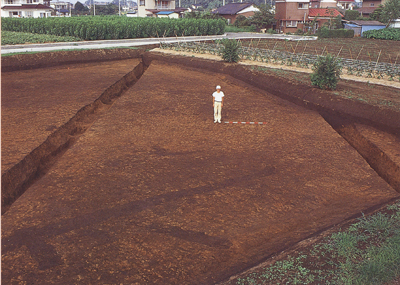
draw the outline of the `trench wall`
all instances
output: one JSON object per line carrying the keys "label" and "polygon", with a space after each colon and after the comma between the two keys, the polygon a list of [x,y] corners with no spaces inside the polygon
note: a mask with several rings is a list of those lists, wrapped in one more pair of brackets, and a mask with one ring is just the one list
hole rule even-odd
{"label": "trench wall", "polygon": [[[2,214],[6,212],[13,202],[19,197],[38,179],[43,176],[50,167],[56,162],[57,158],[65,152],[78,138],[82,134],[105,112],[109,109],[115,100],[121,96],[123,92],[135,84],[144,72],[146,67],[141,63],[131,71],[105,90],[98,99],[82,108],[66,123],[55,131],[39,146],[26,156],[19,162],[2,175],[1,187],[2,189]],[[23,69],[27,66],[23,64],[18,66]],[[29,66],[29,68],[37,68],[34,66]],[[141,53],[136,53],[138,58]],[[42,62],[37,66],[42,66]]]}

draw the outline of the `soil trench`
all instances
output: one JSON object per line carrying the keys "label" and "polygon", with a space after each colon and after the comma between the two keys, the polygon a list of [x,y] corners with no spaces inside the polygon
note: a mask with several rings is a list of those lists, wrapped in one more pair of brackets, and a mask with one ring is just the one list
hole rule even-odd
{"label": "soil trench", "polygon": [[[50,135],[46,141],[2,175],[2,214],[5,213],[2,252],[4,280],[33,283],[45,279],[54,284],[92,283],[129,284],[209,284],[221,281],[316,233],[399,196],[399,178],[398,147],[389,148],[378,142],[390,133],[394,146],[399,138],[400,113],[332,97],[327,93],[234,65],[182,57],[162,56],[146,52],[137,66],[122,78],[105,90],[97,100],[78,111],[76,115]],[[223,116],[229,120],[268,120],[268,126],[244,126],[212,124],[209,88],[221,83],[228,98]]]}
{"label": "soil trench", "polygon": [[18,163],[2,174],[2,215],[6,212],[15,200],[19,197],[36,181],[41,178],[58,159],[98,118],[107,111],[116,100],[129,88],[136,83],[145,71],[146,68],[141,61],[135,68],[105,90],[97,100],[79,110],[74,117],[51,134],[45,141],[26,156]]}

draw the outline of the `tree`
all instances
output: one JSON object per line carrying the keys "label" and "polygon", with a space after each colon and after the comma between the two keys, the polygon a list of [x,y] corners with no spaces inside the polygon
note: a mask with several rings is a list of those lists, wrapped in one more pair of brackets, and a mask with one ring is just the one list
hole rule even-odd
{"label": "tree", "polygon": [[224,39],[220,42],[222,42],[222,47],[220,51],[223,60],[229,62],[238,62],[240,58],[239,56],[240,44],[234,39]]}
{"label": "tree", "polygon": [[85,14],[86,12],[86,15],[89,11],[88,7],[87,7],[80,2],[78,0],[75,5],[73,11],[72,9],[72,14],[79,15]]}
{"label": "tree", "polygon": [[374,20],[379,21],[381,20],[381,16],[383,9],[383,5],[379,5],[370,16],[370,19]]}
{"label": "tree", "polygon": [[381,14],[380,21],[384,22],[382,23],[387,23],[387,26],[385,27],[389,27],[392,22],[397,19],[400,18],[400,0],[388,0],[384,5],[384,7]]}
{"label": "tree", "polygon": [[249,20],[243,15],[238,15],[236,18],[235,23],[234,21],[234,26],[238,27],[249,26]]}
{"label": "tree", "polygon": [[325,57],[321,56],[314,64],[313,68],[313,72],[311,75],[311,82],[313,86],[316,86],[322,89],[335,90],[338,82],[340,78],[341,70],[340,61],[336,58],[329,54]]}
{"label": "tree", "polygon": [[267,5],[263,4],[256,7],[261,11],[254,12],[256,13],[249,19],[251,24],[255,25],[259,29],[268,27],[270,25],[276,21],[275,18],[275,14],[272,10],[270,5],[268,3]]}
{"label": "tree", "polygon": [[346,10],[345,13],[345,20],[356,20],[360,15],[359,11],[355,10]]}
{"label": "tree", "polygon": [[86,9],[84,8],[88,9],[80,2],[79,1],[77,2],[76,3],[74,9],[77,11],[83,11]]}

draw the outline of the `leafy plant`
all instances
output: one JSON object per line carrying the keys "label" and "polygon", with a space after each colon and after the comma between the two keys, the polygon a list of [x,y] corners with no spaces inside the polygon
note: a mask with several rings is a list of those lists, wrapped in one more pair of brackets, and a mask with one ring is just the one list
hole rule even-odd
{"label": "leafy plant", "polygon": [[239,42],[233,39],[225,39],[221,41],[222,45],[221,51],[220,52],[223,59],[224,60],[228,62],[238,62],[240,58],[239,55],[240,46]]}
{"label": "leafy plant", "polygon": [[340,61],[336,58],[329,54],[325,57],[320,56],[314,64],[313,68],[313,72],[311,75],[311,81],[312,85],[324,89],[335,90],[340,77],[341,72],[341,68]]}

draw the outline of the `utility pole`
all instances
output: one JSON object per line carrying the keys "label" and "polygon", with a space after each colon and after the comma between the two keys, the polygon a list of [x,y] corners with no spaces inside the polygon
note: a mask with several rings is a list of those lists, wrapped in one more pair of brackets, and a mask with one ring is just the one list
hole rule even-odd
{"label": "utility pole", "polygon": [[121,9],[120,0],[118,1],[119,3],[119,16],[121,16]]}

